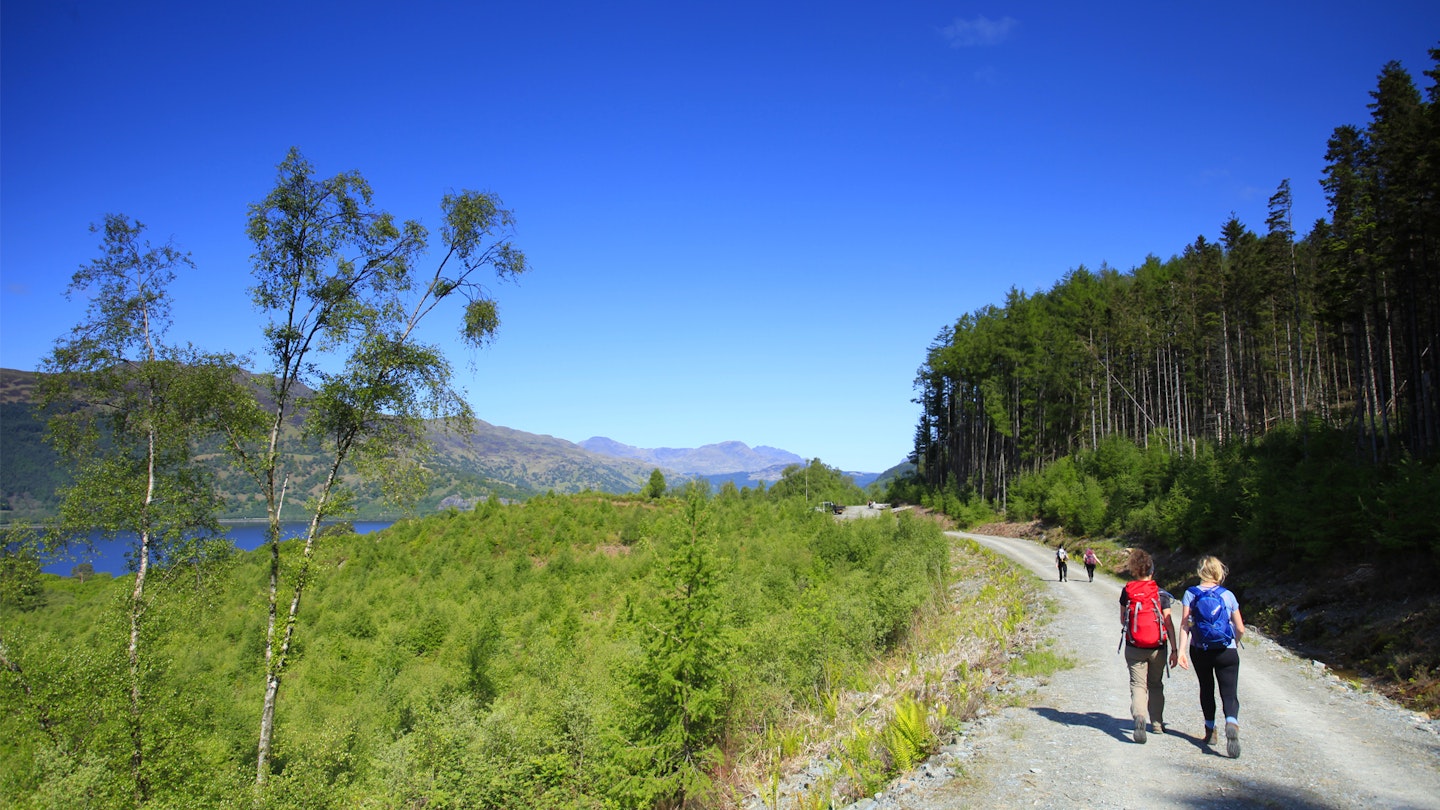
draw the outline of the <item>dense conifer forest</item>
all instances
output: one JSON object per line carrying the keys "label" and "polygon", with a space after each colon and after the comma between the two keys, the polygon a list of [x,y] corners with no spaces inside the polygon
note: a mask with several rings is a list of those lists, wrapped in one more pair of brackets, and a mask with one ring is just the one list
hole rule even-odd
{"label": "dense conifer forest", "polygon": [[[1152,255],[1131,271],[1075,268],[1046,292],[1012,291],[1004,303],[966,314],[940,332],[916,378],[922,412],[912,457],[919,469],[911,494],[951,492],[952,504],[986,501],[1019,518],[1043,517],[1077,534],[1119,534],[1180,550],[1228,546],[1261,556],[1299,554],[1315,560],[1342,553],[1404,553],[1432,566],[1440,559],[1440,390],[1437,386],[1440,318],[1440,86],[1433,82],[1423,96],[1402,66],[1391,62],[1380,73],[1367,126],[1339,126],[1329,138],[1323,184],[1330,215],[1299,235],[1292,220],[1290,180],[1278,183],[1261,233],[1231,215],[1216,242],[1201,236],[1166,261]],[[1440,68],[1425,74],[1440,83]]]}

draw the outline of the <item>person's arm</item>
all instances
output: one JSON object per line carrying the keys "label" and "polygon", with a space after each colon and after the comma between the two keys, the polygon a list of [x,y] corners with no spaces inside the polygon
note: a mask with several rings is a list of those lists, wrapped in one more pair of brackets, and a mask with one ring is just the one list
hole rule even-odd
{"label": "person's arm", "polygon": [[1189,632],[1190,606],[1187,603],[1183,608],[1179,631],[1179,645],[1177,650],[1178,660],[1178,666],[1185,669],[1189,668],[1188,650]]}
{"label": "person's arm", "polygon": [[1167,633],[1167,638],[1171,640],[1170,644],[1171,648],[1169,652],[1169,665],[1173,667],[1177,666],[1179,659],[1179,646],[1177,642],[1178,637],[1173,619],[1172,610],[1168,608],[1163,612]]}
{"label": "person's arm", "polygon": [[1237,641],[1242,638],[1246,631],[1243,619],[1238,605],[1235,610],[1231,612],[1231,622],[1234,628]]}

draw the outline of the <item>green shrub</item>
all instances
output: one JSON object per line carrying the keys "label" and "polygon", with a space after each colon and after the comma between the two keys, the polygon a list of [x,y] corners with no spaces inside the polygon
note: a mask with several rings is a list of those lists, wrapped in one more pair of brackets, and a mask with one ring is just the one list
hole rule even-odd
{"label": "green shrub", "polygon": [[[858,682],[876,658],[903,645],[917,616],[947,592],[949,542],[936,524],[904,514],[843,522],[806,508],[803,500],[739,494],[709,499],[699,491],[646,502],[596,495],[536,498],[522,506],[495,505],[400,522],[382,533],[328,536],[317,551],[291,661],[277,704],[273,778],[261,798],[270,807],[390,806],[579,808],[627,806],[704,793],[723,744],[741,750],[766,724]],[[16,697],[22,673],[35,694],[0,717],[0,790],[72,806],[131,807],[124,659],[127,578],[76,580],[41,576],[43,602],[30,611],[1,606],[7,655],[18,669],[0,669],[0,690]],[[261,675],[268,557],[262,552],[238,554],[213,580],[157,577],[156,602],[147,615],[152,653],[146,717],[153,807],[234,806],[251,802]],[[869,780],[885,772],[861,762]]]}

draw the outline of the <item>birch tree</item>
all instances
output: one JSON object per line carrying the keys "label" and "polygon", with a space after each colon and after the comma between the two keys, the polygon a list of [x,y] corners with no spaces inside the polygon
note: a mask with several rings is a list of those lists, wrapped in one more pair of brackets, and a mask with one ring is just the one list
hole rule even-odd
{"label": "birch tree", "polygon": [[[440,347],[423,341],[416,329],[443,303],[461,300],[459,334],[464,344],[483,347],[499,329],[498,309],[481,278],[488,270],[504,281],[526,271],[525,257],[512,243],[514,217],[492,193],[468,191],[443,196],[438,259],[428,271],[420,268],[430,236],[417,220],[400,223],[373,204],[371,187],[357,171],[318,179],[312,165],[294,148],[280,165],[274,190],[250,208],[249,235],[255,246],[252,298],[265,317],[264,350],[269,363],[267,428],[258,436],[232,435],[231,447],[240,464],[257,483],[267,506],[269,565],[263,696],[257,753],[256,785],[263,786],[269,774],[277,699],[294,637],[321,522],[348,510],[351,496],[343,474],[348,463],[389,485],[389,491],[416,490],[426,450],[424,419],[439,417],[469,420],[469,408],[450,386],[451,369]],[[287,502],[301,502],[307,525],[298,561],[286,572],[289,597],[282,607],[281,520]],[[289,491],[302,480],[315,482],[300,492]]]}
{"label": "birch tree", "polygon": [[154,248],[143,237],[144,225],[121,215],[111,215],[91,230],[102,233],[101,257],[75,271],[66,296],[89,296],[87,313],[44,361],[38,403],[55,414],[48,421],[48,437],[73,471],[73,484],[63,490],[59,516],[50,534],[63,541],[82,541],[96,530],[109,538],[131,531],[137,539],[130,561],[135,577],[128,602],[129,636],[127,645],[130,769],[136,803],[144,802],[149,792],[142,719],[145,704],[142,651],[151,567],[204,556],[206,540],[220,532],[216,515],[220,504],[208,473],[192,461],[194,443],[243,406],[245,399],[237,381],[233,358],[202,354],[192,348],[169,346],[162,341],[170,322],[170,287],[178,268],[194,267],[189,257],[169,244]]}

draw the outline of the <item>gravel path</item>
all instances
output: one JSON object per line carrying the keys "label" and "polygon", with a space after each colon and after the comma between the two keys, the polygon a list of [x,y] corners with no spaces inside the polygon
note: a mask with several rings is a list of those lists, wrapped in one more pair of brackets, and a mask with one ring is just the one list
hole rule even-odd
{"label": "gravel path", "polygon": [[1072,561],[1070,582],[1057,582],[1052,549],[1026,540],[958,533],[1012,558],[1048,581],[1046,589],[1062,606],[1045,632],[1054,636],[1055,650],[1077,664],[1034,684],[1034,692],[1019,703],[970,724],[962,738],[879,798],[857,802],[856,808],[931,810],[977,807],[1134,808],[1146,807],[1211,808],[1440,808],[1440,725],[1376,695],[1350,687],[1317,664],[1297,657],[1252,630],[1246,637],[1240,676],[1242,755],[1236,760],[1202,744],[1197,682],[1193,671],[1176,669],[1166,683],[1166,733],[1140,745],[1132,741],[1127,675],[1122,655],[1117,654],[1119,579],[1101,574],[1088,583],[1083,566]]}

